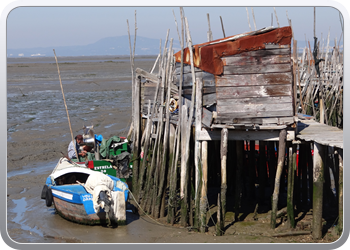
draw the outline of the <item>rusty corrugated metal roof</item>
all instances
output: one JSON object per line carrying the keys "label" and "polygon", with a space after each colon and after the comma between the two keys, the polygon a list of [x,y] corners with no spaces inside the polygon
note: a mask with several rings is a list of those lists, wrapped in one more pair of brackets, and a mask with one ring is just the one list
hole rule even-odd
{"label": "rusty corrugated metal roof", "polygon": [[[249,51],[253,51],[265,48],[265,44],[272,43],[282,45],[287,45],[291,43],[292,33],[291,26],[279,28],[264,28],[260,30],[251,32],[228,37],[205,43],[194,45],[193,48],[194,66],[215,75],[221,75],[223,72],[223,64],[221,58],[227,56],[229,56]],[[190,64],[190,54],[188,48],[184,48],[184,63]],[[175,54],[176,62],[181,62],[181,50]]]}

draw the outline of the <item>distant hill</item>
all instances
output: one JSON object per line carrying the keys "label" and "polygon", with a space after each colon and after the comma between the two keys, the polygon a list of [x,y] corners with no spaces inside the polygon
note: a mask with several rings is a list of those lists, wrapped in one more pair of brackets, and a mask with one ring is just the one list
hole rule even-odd
{"label": "distant hill", "polygon": [[[7,57],[20,57],[43,56],[53,56],[53,50],[54,48],[57,56],[83,56],[106,55],[130,55],[129,39],[127,35],[123,36],[115,37],[110,37],[104,38],[92,44],[86,45],[51,47],[26,48],[24,49],[7,49]],[[135,55],[159,55],[159,46],[160,40],[136,36],[136,44]],[[173,41],[173,48],[177,53],[181,48],[180,43],[177,41]],[[133,47],[134,41],[133,35],[131,36],[131,43]],[[165,39],[162,39],[162,53],[163,51]],[[168,48],[170,44],[168,40]]]}
{"label": "distant hill", "polygon": [[[130,55],[129,39],[127,35],[124,36],[104,38],[94,43],[87,45],[52,47],[46,47],[19,49],[7,49],[7,57],[21,57],[44,56],[53,56],[53,48],[58,56],[84,56],[107,55]],[[159,55],[159,39],[154,39],[137,36],[135,54],[138,55]],[[298,43],[298,51],[299,53],[309,44],[302,40],[301,40]],[[173,41],[173,48],[177,53],[181,48],[179,41]],[[165,39],[162,39],[162,53],[163,51]],[[131,36],[131,43],[133,47],[134,40],[133,36]],[[310,41],[311,50],[313,48],[313,41]],[[332,40],[329,45],[332,47],[334,43]],[[324,45],[320,44],[320,52]],[[168,47],[170,45],[168,41]]]}

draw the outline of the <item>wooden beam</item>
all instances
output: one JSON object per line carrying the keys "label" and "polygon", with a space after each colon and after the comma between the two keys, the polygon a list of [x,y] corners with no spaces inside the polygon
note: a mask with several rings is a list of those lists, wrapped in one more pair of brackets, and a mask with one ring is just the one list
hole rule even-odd
{"label": "wooden beam", "polygon": [[[213,112],[214,123],[212,126],[214,129],[214,126],[223,126],[221,125],[227,126],[225,125],[232,126],[240,126],[247,124],[250,126],[253,124],[256,124],[256,127],[268,125],[275,126],[275,129],[279,129],[279,126],[283,124],[288,125],[294,123],[294,117],[276,117],[270,118],[266,117],[258,118],[226,118],[222,117],[219,119],[217,119],[217,111]],[[220,123],[225,123],[223,124],[218,124]]]}
{"label": "wooden beam", "polygon": [[[234,130],[229,130],[228,135],[228,140],[254,140],[275,141],[279,141],[279,135],[280,131],[279,130],[267,131],[256,131]],[[199,140],[208,140],[206,141],[213,140],[221,140],[221,136],[220,131],[217,130],[209,131],[205,129],[202,129],[199,134]],[[288,131],[287,134],[287,140],[293,140],[294,138],[294,131]]]}
{"label": "wooden beam", "polygon": [[136,74],[140,75],[142,77],[147,78],[145,79],[155,82],[153,83],[157,83],[159,78],[157,75],[149,73],[146,71],[142,69],[138,68],[136,70]]}

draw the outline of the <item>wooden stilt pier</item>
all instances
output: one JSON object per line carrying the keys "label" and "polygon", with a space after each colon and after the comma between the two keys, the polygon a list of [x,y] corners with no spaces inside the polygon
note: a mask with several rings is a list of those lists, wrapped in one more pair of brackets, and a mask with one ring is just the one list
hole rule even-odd
{"label": "wooden stilt pier", "polygon": [[[243,204],[253,205],[257,214],[267,208],[271,216],[271,229],[278,227],[277,221],[279,209],[286,207],[289,228],[295,228],[298,223],[296,219],[300,210],[313,208],[312,236],[316,239],[322,238],[323,223],[322,219],[324,176],[324,171],[329,171],[329,167],[325,165],[325,154],[327,147],[333,147],[337,161],[332,172],[337,173],[337,185],[334,184],[339,203],[339,232],[342,232],[343,166],[343,145],[341,129],[318,123],[308,116],[298,114],[298,95],[304,107],[314,93],[304,92],[309,90],[297,88],[299,70],[296,53],[291,61],[291,41],[292,33],[290,27],[274,28],[267,28],[240,35],[198,45],[192,45],[188,24],[184,18],[186,25],[187,47],[177,53],[173,53],[171,44],[168,50],[165,45],[159,72],[149,73],[141,69],[136,69],[136,75],[133,89],[134,93],[133,178],[133,190],[144,211],[156,218],[167,216],[170,224],[178,223],[185,227],[190,226],[201,232],[207,232],[210,206],[216,203],[216,235],[225,234],[225,217],[230,208],[234,214],[234,223],[240,223]],[[245,43],[239,41],[252,39],[254,35],[254,44],[244,49]],[[141,134],[141,119],[145,120],[145,128]],[[241,44],[242,48],[237,49],[236,43]],[[286,159],[289,164],[285,170]],[[144,154],[140,158],[141,150]],[[214,54],[219,57],[210,57]]]}

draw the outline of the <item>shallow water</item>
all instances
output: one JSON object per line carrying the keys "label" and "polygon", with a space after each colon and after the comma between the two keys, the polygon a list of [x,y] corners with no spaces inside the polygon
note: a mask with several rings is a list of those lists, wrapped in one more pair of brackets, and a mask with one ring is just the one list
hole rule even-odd
{"label": "shallow water", "polygon": [[41,237],[45,236],[44,235],[37,227],[33,227],[33,228],[27,225],[26,226],[25,212],[30,209],[27,205],[26,198],[24,197],[22,198],[17,200],[13,200],[16,206],[12,210],[12,212],[16,214],[15,218],[12,221],[20,225],[22,230],[25,230],[30,232],[30,234],[34,233]]}
{"label": "shallow water", "polygon": [[40,174],[54,169],[57,163],[57,160],[53,161],[45,163],[36,164],[25,166],[24,165],[23,169],[17,170],[15,170],[7,172],[7,178],[9,178],[20,175],[31,174]]}

